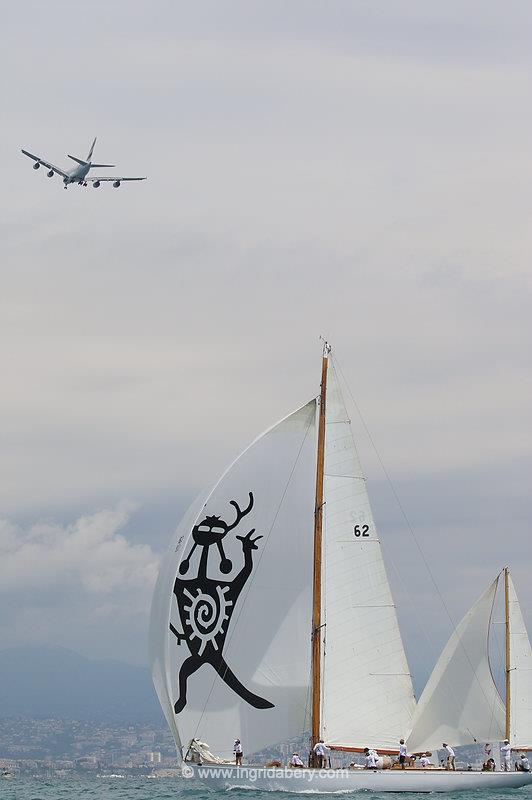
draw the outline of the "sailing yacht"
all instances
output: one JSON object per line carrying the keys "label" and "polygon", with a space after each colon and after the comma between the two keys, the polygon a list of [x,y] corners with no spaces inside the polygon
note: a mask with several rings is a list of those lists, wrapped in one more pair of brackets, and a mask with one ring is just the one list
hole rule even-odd
{"label": "sailing yacht", "polygon": [[[175,741],[184,777],[195,777],[213,788],[242,787],[288,791],[445,791],[523,786],[532,783],[530,773],[453,771],[434,769],[293,769],[255,765],[253,754],[305,735],[311,749],[322,739],[332,753],[362,753],[365,747],[376,749],[381,757],[397,754],[399,739],[406,738],[410,753],[436,749],[445,741],[455,745],[503,739],[506,732],[514,748],[532,747],[532,650],[509,572],[503,573],[506,590],[507,697],[504,708],[489,667],[488,632],[499,577],[455,629],[417,704],[362,469],[329,345],[323,351],[320,394],[259,436],[230,466],[215,485],[196,500],[181,520],[161,568],[152,603],[150,638],[153,679],[160,703]],[[231,764],[235,739],[245,744],[245,767]]]}

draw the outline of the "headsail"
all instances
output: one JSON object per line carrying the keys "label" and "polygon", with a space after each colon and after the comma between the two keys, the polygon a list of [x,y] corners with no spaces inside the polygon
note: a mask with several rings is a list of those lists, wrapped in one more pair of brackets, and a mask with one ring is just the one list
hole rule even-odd
{"label": "headsail", "polygon": [[215,755],[231,758],[234,738],[241,738],[247,754],[303,733],[309,683],[313,497],[315,460],[315,403],[314,399],[261,436],[233,463],[209,495],[193,505],[178,528],[157,582],[152,609],[151,640],[153,675],[158,696],[178,745],[185,748],[193,737],[205,742]]}
{"label": "headsail", "polygon": [[532,649],[513,582],[508,574],[508,580],[510,659],[510,742],[513,748],[532,748]]}
{"label": "headsail", "polygon": [[322,661],[322,734],[327,743],[346,747],[374,747],[384,749],[397,749],[399,738],[410,730],[415,701],[410,675],[398,625],[395,607],[388,582],[377,531],[371,510],[364,477],[354,442],[350,423],[338,382],[334,362],[330,359],[326,411],[323,573],[323,605],[324,643]]}
{"label": "headsail", "polygon": [[496,741],[504,738],[505,722],[504,706],[494,682],[489,663],[489,627],[499,579],[498,577],[466,615],[454,631],[438,660],[418,702],[408,743],[409,751],[414,752],[441,748],[443,742],[459,745],[471,744],[477,741]]}

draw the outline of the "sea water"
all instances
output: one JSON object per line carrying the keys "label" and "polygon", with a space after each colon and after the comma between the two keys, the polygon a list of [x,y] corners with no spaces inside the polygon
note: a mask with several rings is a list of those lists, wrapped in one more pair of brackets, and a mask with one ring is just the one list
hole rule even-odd
{"label": "sea water", "polygon": [[[58,779],[36,778],[18,778],[6,779],[0,777],[0,800],[212,800],[218,795],[223,795],[229,800],[286,800],[293,796],[287,793],[246,790],[232,790],[221,792],[215,792],[206,789],[194,781],[187,781],[180,777],[166,778],[137,778],[133,777],[115,778],[66,778]],[[532,800],[532,786],[521,789],[488,792],[484,791],[450,793],[451,800],[481,800],[485,797],[491,800]],[[405,793],[380,793],[363,792],[364,800],[405,800],[413,796]],[[348,794],[344,793],[342,797],[357,797],[356,793]],[[331,798],[330,794],[318,797]],[[421,799],[426,795],[414,795]]]}

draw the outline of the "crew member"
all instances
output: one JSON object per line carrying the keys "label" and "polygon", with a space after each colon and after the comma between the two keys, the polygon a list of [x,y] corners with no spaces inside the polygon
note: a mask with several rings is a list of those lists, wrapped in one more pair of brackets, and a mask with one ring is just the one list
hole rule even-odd
{"label": "crew member", "polygon": [[300,768],[304,767],[304,765],[298,753],[294,752],[290,760],[289,765],[292,768]]}
{"label": "crew member", "polygon": [[242,745],[240,739],[236,739],[234,745],[233,749],[235,757],[235,763],[237,767],[242,766],[243,750]]}
{"label": "crew member", "polygon": [[365,769],[376,769],[378,765],[379,756],[376,750],[367,748],[364,749],[365,757]]}
{"label": "crew member", "polygon": [[405,766],[407,754],[407,748],[405,744],[404,739],[400,739],[399,744],[399,764],[401,765],[401,769],[405,769]]}
{"label": "crew member", "polygon": [[529,760],[526,754],[521,754],[519,759],[517,763],[517,769],[520,771],[530,772],[530,765]]}
{"label": "crew member", "polygon": [[328,749],[324,743],[323,739],[321,739],[314,745],[313,751],[317,768],[322,769],[325,765],[325,756]]}
{"label": "crew member", "polygon": [[503,744],[501,748],[502,762],[502,767],[503,771],[511,771],[511,746],[508,739],[505,739]]}
{"label": "crew member", "polygon": [[446,770],[456,770],[455,763],[455,753],[453,749],[447,744],[443,742],[443,747],[447,754],[447,759]]}

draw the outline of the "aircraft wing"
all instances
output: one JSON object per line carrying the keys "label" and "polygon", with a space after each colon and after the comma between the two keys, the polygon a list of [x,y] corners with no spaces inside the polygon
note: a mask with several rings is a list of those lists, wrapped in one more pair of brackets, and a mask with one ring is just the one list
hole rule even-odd
{"label": "aircraft wing", "polygon": [[24,154],[33,160],[52,170],[56,173],[60,175],[64,178],[68,178],[68,174],[65,171],[61,169],[41,158],[32,154],[24,149],[21,149],[22,153]]}
{"label": "aircraft wing", "polygon": [[92,176],[90,177],[86,177],[84,181],[91,182],[112,182],[119,181],[117,182],[130,181],[135,181],[146,180],[146,177],[132,177],[110,176]]}

